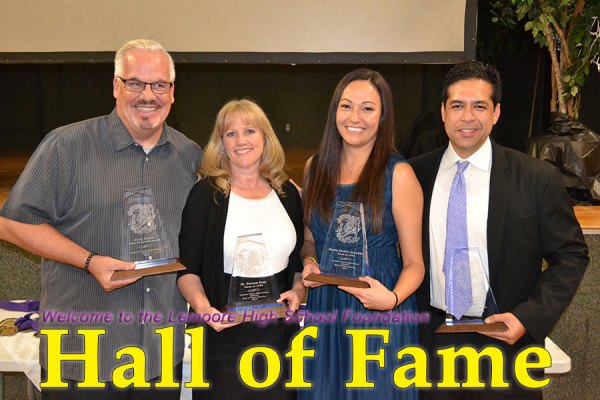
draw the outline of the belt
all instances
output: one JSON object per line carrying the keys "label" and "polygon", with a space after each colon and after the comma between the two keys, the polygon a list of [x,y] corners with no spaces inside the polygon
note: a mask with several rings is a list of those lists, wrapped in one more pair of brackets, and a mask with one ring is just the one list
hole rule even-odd
{"label": "belt", "polygon": [[[430,311],[431,313],[439,316],[444,319],[445,319],[448,314],[445,310],[442,310],[432,306],[430,306]],[[464,316],[459,319],[459,321],[476,320],[480,320],[484,319],[482,317],[468,316]]]}

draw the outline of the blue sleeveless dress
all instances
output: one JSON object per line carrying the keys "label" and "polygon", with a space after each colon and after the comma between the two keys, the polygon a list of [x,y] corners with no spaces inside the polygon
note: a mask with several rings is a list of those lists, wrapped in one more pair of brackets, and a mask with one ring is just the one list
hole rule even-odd
{"label": "blue sleeveless dress", "polygon": [[[413,362],[412,358],[399,360],[396,354],[401,348],[417,344],[418,335],[416,323],[410,321],[409,316],[416,311],[415,299],[412,295],[392,311],[398,319],[401,315],[407,316],[403,322],[371,322],[375,314],[390,314],[365,309],[355,297],[332,286],[324,286],[314,289],[310,289],[307,304],[307,311],[313,315],[338,312],[334,322],[316,322],[307,320],[306,326],[319,326],[317,340],[307,339],[305,347],[315,349],[315,357],[305,359],[305,379],[313,383],[312,389],[299,389],[297,398],[318,400],[339,399],[371,399],[375,400],[399,399],[416,400],[418,396],[415,388],[399,389],[394,384],[393,377],[395,369],[401,365]],[[394,288],[402,268],[402,261],[397,249],[398,236],[392,212],[392,174],[395,164],[407,161],[398,154],[393,154],[387,164],[384,198],[386,203],[383,212],[383,230],[378,233],[372,233],[367,219],[367,236],[369,263],[371,275],[389,289]],[[379,329],[389,329],[389,342],[384,344],[381,336],[370,336],[367,340],[367,353],[375,353],[385,349],[385,368],[379,368],[378,362],[367,361],[367,380],[375,383],[375,387],[367,389],[347,389],[344,384],[352,379],[352,338],[344,333],[347,328]],[[309,226],[314,237],[318,256],[322,252],[329,225],[318,215],[313,218]],[[339,185],[336,194],[336,201],[348,201],[354,185]]]}

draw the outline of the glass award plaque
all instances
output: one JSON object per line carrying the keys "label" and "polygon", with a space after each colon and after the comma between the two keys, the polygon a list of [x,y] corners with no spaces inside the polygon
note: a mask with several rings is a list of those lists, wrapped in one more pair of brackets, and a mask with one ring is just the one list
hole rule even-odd
{"label": "glass award plaque", "polygon": [[[463,283],[453,283],[456,287],[452,289],[457,291],[466,290],[470,295],[446,296],[447,310],[461,309],[461,306],[454,303],[463,302],[467,297],[472,298],[462,307],[467,310],[458,318],[447,311],[444,323],[437,329],[436,333],[494,332],[505,332],[508,328],[503,322],[491,323],[484,323],[485,318],[493,314],[500,313],[492,290],[489,281],[488,269],[484,265],[480,252],[477,247],[455,249],[452,254],[450,271],[456,271],[461,268],[465,269],[468,274],[468,287],[465,288]],[[450,276],[452,272],[446,271],[446,279],[454,279]],[[446,282],[446,289],[448,292],[450,282]]]}
{"label": "glass award plaque", "polygon": [[270,319],[284,318],[287,310],[284,304],[276,302],[280,295],[279,287],[276,276],[271,273],[272,269],[267,262],[267,251],[266,246],[262,240],[262,233],[239,236],[237,240],[234,258],[234,264],[231,278],[226,312],[236,314],[236,322],[262,321]]}
{"label": "glass award plaque", "polygon": [[357,278],[370,275],[369,271],[368,254],[363,204],[356,202],[347,202],[337,201],[334,208],[331,222],[328,231],[320,260],[320,266],[321,274],[310,274],[304,279],[331,285],[365,288],[371,287],[368,283]]}
{"label": "glass award plaque", "polygon": [[124,212],[121,225],[122,233],[122,260],[136,263],[136,269],[115,271],[110,280],[116,280],[142,276],[154,275],[178,271],[186,268],[173,256],[170,243],[167,238],[166,231],[157,208],[154,196],[150,187],[126,189],[123,196]]}

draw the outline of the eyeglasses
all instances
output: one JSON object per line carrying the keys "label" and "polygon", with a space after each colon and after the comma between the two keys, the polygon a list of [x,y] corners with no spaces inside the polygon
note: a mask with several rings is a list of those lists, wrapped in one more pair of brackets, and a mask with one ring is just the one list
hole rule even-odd
{"label": "eyeglasses", "polygon": [[125,89],[129,91],[138,93],[145,90],[146,85],[150,85],[152,92],[156,94],[165,94],[169,92],[174,84],[171,82],[145,82],[134,79],[124,79],[121,77],[116,77],[123,82]]}

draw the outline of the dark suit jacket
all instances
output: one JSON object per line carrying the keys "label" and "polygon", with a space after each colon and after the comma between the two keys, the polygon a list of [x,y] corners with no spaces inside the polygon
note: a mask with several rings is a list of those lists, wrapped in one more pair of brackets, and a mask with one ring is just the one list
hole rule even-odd
{"label": "dark suit jacket", "polygon": [[[512,312],[529,332],[514,346],[500,345],[510,353],[534,342],[543,345],[544,340],[571,300],[582,278],[588,263],[587,249],[579,223],[576,219],[567,193],[563,186],[557,169],[548,163],[535,159],[517,151],[500,146],[492,141],[492,162],[487,230],[490,283],[501,312]],[[413,159],[410,162],[421,184],[424,194],[423,233],[423,249],[426,273],[423,283],[417,292],[418,307],[422,311],[428,311],[430,306],[429,245],[429,215],[432,192],[443,153],[447,147],[443,147]],[[422,325],[420,333],[425,343],[433,334],[434,326]],[[492,344],[499,345],[498,341],[483,336],[476,335]],[[542,272],[542,258],[547,261],[549,267]],[[472,338],[472,335],[457,336],[458,340]]]}

